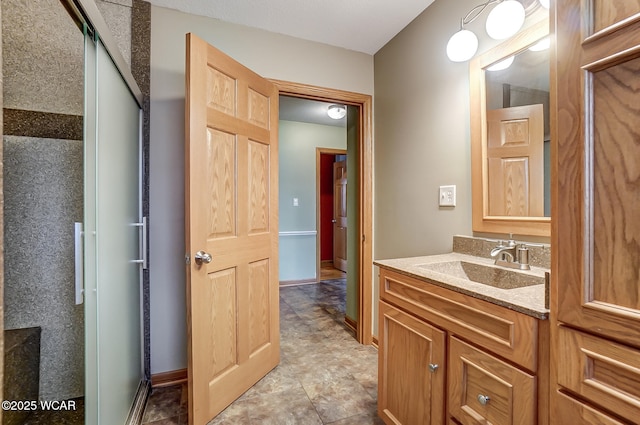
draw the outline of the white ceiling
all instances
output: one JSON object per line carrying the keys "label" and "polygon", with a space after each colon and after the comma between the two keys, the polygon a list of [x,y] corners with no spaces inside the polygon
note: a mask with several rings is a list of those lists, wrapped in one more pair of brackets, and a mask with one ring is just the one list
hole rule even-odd
{"label": "white ceiling", "polygon": [[211,17],[225,21],[262,29],[295,37],[327,44],[369,54],[374,54],[431,4],[434,0],[259,0],[147,0],[154,5],[169,8],[192,14]]}
{"label": "white ceiling", "polygon": [[317,124],[341,127],[346,128],[346,117],[341,119],[331,119],[327,113],[328,107],[333,104],[325,102],[280,95],[279,100],[279,120],[293,121]]}

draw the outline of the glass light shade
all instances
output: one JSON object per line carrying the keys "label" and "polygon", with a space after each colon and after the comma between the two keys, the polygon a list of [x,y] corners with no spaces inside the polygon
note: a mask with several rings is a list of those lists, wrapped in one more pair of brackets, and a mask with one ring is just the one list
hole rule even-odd
{"label": "glass light shade", "polygon": [[535,44],[530,47],[529,48],[530,51],[535,51],[533,52],[541,51],[549,49],[550,45],[550,39],[549,37],[545,37]]}
{"label": "glass light shade", "polygon": [[327,113],[330,118],[335,119],[340,119],[345,117],[346,113],[346,107],[342,105],[330,105],[328,108]]}
{"label": "glass light shade", "polygon": [[446,49],[447,55],[450,60],[454,62],[463,62],[472,58],[476,53],[478,46],[478,38],[474,33],[468,30],[462,29],[453,35],[448,41]]}
{"label": "glass light shade", "polygon": [[493,8],[487,17],[486,26],[487,33],[492,39],[501,40],[510,37],[518,32],[524,23],[525,17],[525,10],[522,4],[515,0],[505,0]]}
{"label": "glass light shade", "polygon": [[487,71],[500,71],[506,69],[510,67],[514,61],[515,56],[511,56],[486,68]]}
{"label": "glass light shade", "polygon": [[550,0],[539,0],[540,3],[544,8],[549,9],[550,7]]}

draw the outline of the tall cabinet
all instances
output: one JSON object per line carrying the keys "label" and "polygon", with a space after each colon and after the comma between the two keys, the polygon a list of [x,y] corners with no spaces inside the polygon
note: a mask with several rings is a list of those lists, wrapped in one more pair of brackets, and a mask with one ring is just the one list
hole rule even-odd
{"label": "tall cabinet", "polygon": [[557,424],[577,423],[596,424],[637,423],[640,419],[640,53],[640,0],[558,0],[555,12],[557,81],[554,85],[557,108],[555,127],[558,142],[554,157],[553,229],[552,296],[552,362],[551,421]]}

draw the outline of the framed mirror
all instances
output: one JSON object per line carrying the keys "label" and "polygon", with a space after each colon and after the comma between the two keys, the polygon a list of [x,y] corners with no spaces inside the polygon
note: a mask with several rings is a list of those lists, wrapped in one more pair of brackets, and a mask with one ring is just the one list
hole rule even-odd
{"label": "framed mirror", "polygon": [[470,89],[473,232],[510,233],[521,235],[550,236],[550,77],[550,49],[544,47],[545,40],[549,41],[549,19],[545,18],[520,32],[506,41],[470,61]]}

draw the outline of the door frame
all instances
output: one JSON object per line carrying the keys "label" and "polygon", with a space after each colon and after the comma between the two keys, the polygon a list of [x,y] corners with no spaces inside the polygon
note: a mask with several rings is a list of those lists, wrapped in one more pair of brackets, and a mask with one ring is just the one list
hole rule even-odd
{"label": "door frame", "polygon": [[372,96],[358,93],[280,80],[269,79],[277,87],[280,95],[284,95],[328,102],[337,102],[359,107],[359,137],[357,162],[358,166],[358,205],[356,214],[350,214],[357,218],[357,233],[361,242],[357,248],[358,270],[358,315],[357,340],[362,344],[368,345],[372,343],[372,289],[373,281],[372,252],[373,240],[372,235],[373,229],[372,216],[373,204],[372,159],[373,155]]}
{"label": "door frame", "polygon": [[317,231],[316,258],[316,271],[317,281],[320,282],[321,264],[321,232],[322,234],[321,225],[321,204],[320,187],[321,167],[320,163],[322,155],[347,155],[347,149],[340,149],[317,147],[316,150],[316,227]]}

